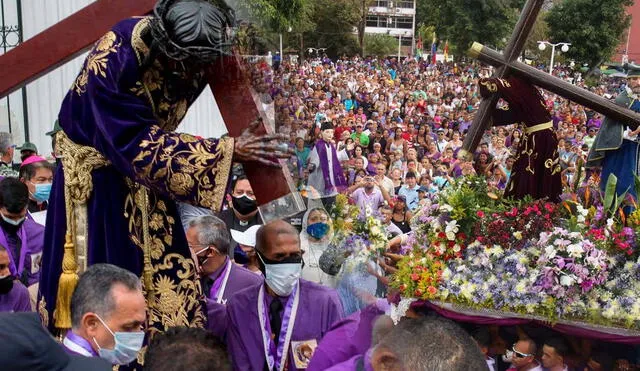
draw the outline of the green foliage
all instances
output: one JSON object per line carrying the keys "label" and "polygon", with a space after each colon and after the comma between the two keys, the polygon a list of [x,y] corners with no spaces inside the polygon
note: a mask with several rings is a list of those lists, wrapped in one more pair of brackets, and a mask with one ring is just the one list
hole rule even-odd
{"label": "green foliage", "polygon": [[494,47],[503,48],[505,43],[502,39],[508,39],[516,22],[520,10],[525,1],[521,0],[418,0],[417,7],[417,22],[430,26],[434,26],[439,40],[450,40],[450,53],[458,56],[466,54],[469,47],[475,41]]}
{"label": "green foliage", "polygon": [[389,56],[397,52],[398,45],[398,41],[396,38],[386,35],[380,35],[377,34],[373,35],[365,35],[365,51],[366,55],[370,55],[375,56],[380,58]]}
{"label": "green foliage", "polygon": [[354,28],[357,27],[360,18],[355,0],[316,0],[311,20],[316,26],[314,32],[304,32],[304,41],[305,47],[323,48],[327,48],[327,54],[332,57],[339,56],[343,54],[352,55],[359,53],[359,47],[357,37],[353,33]]}
{"label": "green foliage", "polygon": [[256,23],[267,30],[274,32],[286,32],[290,29],[294,32],[303,32],[311,30],[315,27],[310,20],[314,6],[314,1],[308,0],[236,0],[228,2],[236,11],[240,18]]}
{"label": "green foliage", "polygon": [[550,28],[551,42],[568,42],[573,43],[566,55],[580,64],[587,63],[592,70],[597,67],[612,56],[620,42],[622,36],[630,23],[630,17],[626,13],[625,7],[632,5],[635,0],[565,0],[552,7],[546,18]]}

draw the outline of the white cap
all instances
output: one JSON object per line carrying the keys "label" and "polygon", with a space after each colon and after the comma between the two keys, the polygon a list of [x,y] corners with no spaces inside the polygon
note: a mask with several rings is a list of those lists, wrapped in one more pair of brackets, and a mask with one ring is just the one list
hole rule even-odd
{"label": "white cap", "polygon": [[232,229],[230,230],[232,238],[239,244],[241,245],[255,247],[256,241],[256,234],[261,225],[254,225],[249,228],[243,232],[236,230]]}

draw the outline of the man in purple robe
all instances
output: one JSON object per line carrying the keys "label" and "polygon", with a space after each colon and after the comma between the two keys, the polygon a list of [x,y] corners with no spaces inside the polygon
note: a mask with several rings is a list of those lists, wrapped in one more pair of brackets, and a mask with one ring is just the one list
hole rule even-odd
{"label": "man in purple robe", "polygon": [[224,222],[219,218],[212,216],[201,216],[189,222],[189,228],[186,233],[187,240],[192,253],[196,259],[202,287],[207,300],[208,328],[213,334],[221,338],[225,337],[227,325],[226,303],[235,293],[245,288],[263,283],[262,276],[254,273],[232,262],[228,255],[231,245],[231,237]]}
{"label": "man in purple robe", "polygon": [[32,311],[28,289],[10,273],[10,261],[9,254],[5,247],[0,245],[0,312],[28,312]]}
{"label": "man in purple robe", "polygon": [[39,280],[44,240],[44,227],[33,220],[26,217],[29,198],[29,192],[27,186],[15,178],[5,178],[0,183],[0,245],[5,246],[9,254],[11,274],[16,277],[27,287],[37,284]]}
{"label": "man in purple robe", "polygon": [[46,242],[38,308],[39,312],[52,331],[70,328],[69,295],[77,281],[77,273],[96,263],[109,263],[128,270],[143,278],[148,304],[148,327],[151,332],[174,326],[204,327],[206,319],[202,292],[176,205],[178,201],[218,211],[223,203],[233,161],[277,165],[276,158],[289,158],[292,152],[280,142],[287,139],[280,135],[257,135],[257,124],[237,138],[205,139],[175,132],[190,106],[208,84],[207,70],[223,56],[231,54],[231,30],[235,24],[233,12],[223,0],[159,0],[152,16],[129,18],[118,23],[95,44],[61,106],[59,121],[62,130],[55,134],[56,146],[64,155],[53,182],[46,223]]}
{"label": "man in purple robe", "polygon": [[375,305],[369,305],[363,309],[352,314],[339,322],[335,323],[319,344],[306,371],[323,371],[333,366],[346,361],[355,356],[364,355],[371,346],[375,320],[385,313]]}
{"label": "man in purple robe", "polygon": [[318,192],[311,192],[309,197],[315,199],[321,199],[326,210],[330,210],[337,194],[347,187],[347,183],[337,155],[337,151],[334,142],[334,126],[329,122],[323,122],[321,126],[321,137],[316,143],[308,158],[309,179],[308,184],[311,188]]}
{"label": "man in purple robe", "polygon": [[126,365],[136,359],[142,346],[145,334],[142,329],[146,322],[146,305],[142,290],[140,279],[130,272],[110,264],[95,264],[90,267],[82,274],[72,297],[71,307],[72,313],[72,328],[63,339],[63,346],[68,354],[89,357],[99,357],[115,365]]}
{"label": "man in purple robe", "polygon": [[250,371],[274,370],[281,371],[286,368],[291,371],[305,369],[318,343],[334,324],[344,316],[339,298],[334,290],[299,278],[301,274],[302,253],[298,234],[295,228],[283,221],[275,221],[261,227],[256,236],[256,247],[261,269],[265,277],[265,283],[250,287],[235,294],[227,304],[228,321],[227,342],[235,370]]}

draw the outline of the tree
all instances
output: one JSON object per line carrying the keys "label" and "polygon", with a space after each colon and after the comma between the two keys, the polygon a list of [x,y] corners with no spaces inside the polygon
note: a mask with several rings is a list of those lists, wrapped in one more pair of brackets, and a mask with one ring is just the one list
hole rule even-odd
{"label": "tree", "polygon": [[480,42],[488,46],[500,48],[504,47],[506,40],[510,35],[525,0],[418,0],[417,15],[417,21],[425,25],[435,27],[435,31],[441,40],[449,39],[450,43],[451,54],[459,56],[465,54],[474,41]]}
{"label": "tree", "polygon": [[360,51],[358,40],[354,32],[360,18],[356,10],[354,0],[316,0],[311,20],[316,26],[314,32],[304,32],[304,39],[305,45],[316,48],[325,48],[328,55],[332,57],[343,55],[341,54],[353,55]]}
{"label": "tree", "polygon": [[232,0],[228,2],[236,11],[240,18],[256,23],[267,30],[280,33],[288,31],[290,29],[299,32],[305,32],[311,30],[314,26],[310,19],[313,12],[314,2],[310,0]]}
{"label": "tree", "polygon": [[630,26],[630,17],[626,12],[626,7],[633,5],[634,0],[565,0],[552,7],[547,17],[552,42],[568,42],[572,44],[566,55],[579,63],[585,63],[589,65],[588,75],[614,54],[624,32]]}
{"label": "tree", "polygon": [[371,55],[379,58],[383,58],[388,56],[394,54],[394,51],[397,52],[398,44],[398,40],[395,38],[387,35],[373,34],[367,34],[364,39],[365,48],[367,55]]}

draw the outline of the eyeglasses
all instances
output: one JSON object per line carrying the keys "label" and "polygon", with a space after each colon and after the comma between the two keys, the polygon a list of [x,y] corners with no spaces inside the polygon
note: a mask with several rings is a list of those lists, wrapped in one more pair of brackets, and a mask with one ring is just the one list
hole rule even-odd
{"label": "eyeglasses", "polygon": [[533,354],[529,354],[520,352],[515,349],[515,345],[512,346],[512,351],[517,358],[525,358],[531,356],[533,356]]}

